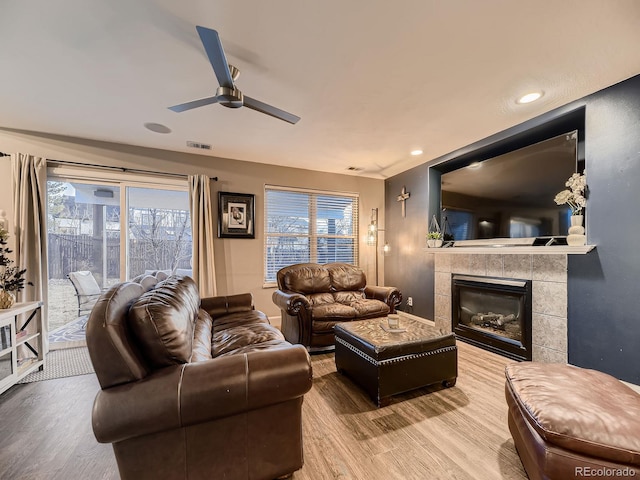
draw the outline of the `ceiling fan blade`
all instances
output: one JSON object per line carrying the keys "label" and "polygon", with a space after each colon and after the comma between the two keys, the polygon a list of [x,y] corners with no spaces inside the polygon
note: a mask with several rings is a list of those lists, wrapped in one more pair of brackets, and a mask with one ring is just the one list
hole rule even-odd
{"label": "ceiling fan blade", "polygon": [[197,30],[220,86],[224,87],[233,88],[234,85],[232,76],[230,72],[227,60],[217,31],[196,25]]}
{"label": "ceiling fan blade", "polygon": [[210,97],[181,104],[170,107],[167,107],[171,110],[175,112],[183,112],[192,109],[208,105],[213,104],[218,102],[218,99],[215,95],[214,97]]}
{"label": "ceiling fan blade", "polygon": [[259,112],[269,115],[287,122],[292,124],[296,124],[301,118],[297,116],[252,98],[245,95],[244,97],[243,104],[244,106]]}

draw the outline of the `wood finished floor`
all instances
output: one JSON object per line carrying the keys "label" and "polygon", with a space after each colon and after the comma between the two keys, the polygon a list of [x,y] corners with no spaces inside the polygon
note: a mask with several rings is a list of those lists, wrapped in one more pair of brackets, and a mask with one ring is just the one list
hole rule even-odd
{"label": "wood finished floor", "polygon": [[[404,479],[527,479],[507,428],[507,408],[504,396],[504,367],[510,360],[459,342],[459,375],[457,385],[451,389],[427,388],[394,397],[389,406],[378,409],[356,385],[336,372],[332,354],[312,356],[314,387],[305,397],[303,416],[305,466],[293,476],[293,480],[350,479],[383,480]],[[99,387],[94,374],[14,386],[0,397],[0,479],[118,479],[117,469],[111,446],[96,443],[91,429],[90,414],[94,397]]]}

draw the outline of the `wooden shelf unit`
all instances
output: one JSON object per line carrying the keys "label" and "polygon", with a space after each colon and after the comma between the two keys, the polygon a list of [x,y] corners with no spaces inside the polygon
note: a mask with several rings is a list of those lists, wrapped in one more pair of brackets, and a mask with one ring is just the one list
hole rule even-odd
{"label": "wooden shelf unit", "polygon": [[[37,369],[42,370],[44,366],[42,330],[42,319],[41,312],[42,302],[39,301],[16,303],[12,308],[0,310],[0,394],[15,384],[25,376]],[[25,335],[18,333],[26,330],[30,332]]]}

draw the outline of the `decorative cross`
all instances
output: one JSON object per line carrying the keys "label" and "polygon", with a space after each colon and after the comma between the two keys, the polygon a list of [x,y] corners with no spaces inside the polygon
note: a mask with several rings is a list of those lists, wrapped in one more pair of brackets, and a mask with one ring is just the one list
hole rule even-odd
{"label": "decorative cross", "polygon": [[402,190],[400,195],[397,196],[397,200],[398,202],[402,202],[402,217],[406,217],[406,211],[405,204],[406,200],[410,197],[410,192],[407,192],[405,186],[403,186]]}

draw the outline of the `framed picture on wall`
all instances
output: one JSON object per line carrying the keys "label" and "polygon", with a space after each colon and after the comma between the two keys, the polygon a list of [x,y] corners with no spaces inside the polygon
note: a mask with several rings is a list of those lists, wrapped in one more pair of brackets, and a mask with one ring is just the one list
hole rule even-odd
{"label": "framed picture on wall", "polygon": [[255,196],[252,194],[246,194],[226,192],[218,192],[218,238],[255,238],[254,226],[255,204]]}

